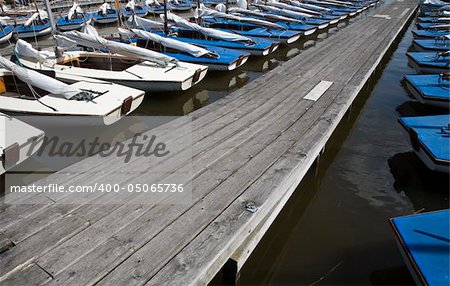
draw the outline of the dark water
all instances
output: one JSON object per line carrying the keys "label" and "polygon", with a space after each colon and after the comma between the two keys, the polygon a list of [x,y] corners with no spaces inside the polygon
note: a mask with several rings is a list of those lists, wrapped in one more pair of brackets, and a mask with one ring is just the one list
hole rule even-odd
{"label": "dark water", "polygon": [[388,284],[397,285],[414,283],[399,253],[388,221],[391,217],[410,214],[416,211],[430,211],[449,207],[449,176],[430,172],[413,153],[409,142],[397,121],[399,115],[423,115],[447,113],[441,110],[426,108],[411,101],[401,83],[402,75],[416,72],[407,65],[406,53],[413,40],[410,27],[393,53],[380,69],[353,105],[352,109],[338,128],[317,165],[311,169],[241,271],[241,285],[259,284],[282,285],[350,285]]}

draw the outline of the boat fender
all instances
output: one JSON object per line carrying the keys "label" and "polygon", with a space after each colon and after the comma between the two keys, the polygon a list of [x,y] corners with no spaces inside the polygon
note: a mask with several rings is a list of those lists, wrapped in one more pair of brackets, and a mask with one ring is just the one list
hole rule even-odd
{"label": "boat fender", "polygon": [[125,115],[130,111],[132,106],[133,98],[134,97],[130,96],[125,99],[124,100],[122,104],[121,111],[121,115]]}

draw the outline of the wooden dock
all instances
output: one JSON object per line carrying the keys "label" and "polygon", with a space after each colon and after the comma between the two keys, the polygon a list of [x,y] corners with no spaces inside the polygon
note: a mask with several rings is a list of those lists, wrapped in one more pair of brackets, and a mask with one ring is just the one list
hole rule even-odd
{"label": "wooden dock", "polygon": [[[191,113],[193,128],[193,197],[190,205],[139,205],[127,204],[122,206],[89,204],[83,205],[61,205],[49,200],[47,204],[31,205],[0,205],[0,285],[42,284],[47,285],[181,285],[208,283],[225,264],[228,272],[237,273],[323,149],[326,143],[354,100],[415,11],[418,2],[406,0],[386,0],[347,27],[221,100]],[[101,170],[106,177],[123,166],[114,165],[107,158],[95,157],[80,162],[70,167],[79,170],[89,169],[85,174],[72,178],[63,173],[57,173],[46,178],[47,183],[68,182],[72,184],[93,182],[91,170]],[[169,136],[177,136],[184,120],[173,120],[165,126]],[[249,204],[256,206],[255,212],[249,211]],[[138,159],[128,164],[140,164]]]}

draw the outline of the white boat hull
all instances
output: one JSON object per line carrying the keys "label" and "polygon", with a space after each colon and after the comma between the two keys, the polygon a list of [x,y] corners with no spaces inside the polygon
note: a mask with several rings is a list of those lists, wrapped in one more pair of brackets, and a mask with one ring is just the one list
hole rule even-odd
{"label": "white boat hull", "polygon": [[37,32],[31,31],[33,32],[18,33],[17,36],[18,38],[22,39],[38,37],[50,34],[51,32],[51,27],[49,27]]}
{"label": "white boat hull", "polygon": [[115,18],[93,18],[94,22],[96,23],[103,24],[107,24],[114,23],[118,21],[118,19],[114,17]]}
{"label": "white boat hull", "polygon": [[433,74],[446,73],[449,71],[449,67],[445,68],[437,68],[420,66],[419,64],[410,58],[408,58],[409,60],[409,65],[416,70],[421,73],[426,74]]}
{"label": "white boat hull", "polygon": [[317,27],[319,30],[322,30],[328,27],[329,25],[329,23],[325,23],[320,25]]}
{"label": "white boat hull", "polygon": [[[19,164],[25,160],[31,155],[30,151],[31,142],[33,141],[36,143],[33,143],[35,147],[33,151],[37,151],[42,144],[42,139],[44,136],[44,132],[17,119],[12,117],[8,117],[4,114],[0,114],[0,133],[4,136],[4,140],[0,140],[0,174],[3,174],[6,170]],[[5,161],[12,161],[13,162],[8,162],[8,166],[5,166]]]}
{"label": "white boat hull", "polygon": [[173,11],[180,12],[190,11],[191,9],[191,7],[177,7],[171,6],[171,10]]}
{"label": "white boat hull", "polygon": [[335,19],[334,19],[329,22],[330,25],[334,25],[338,23],[341,19],[339,18]]}
{"label": "white boat hull", "polygon": [[240,67],[246,63],[249,57],[248,56],[246,57],[241,59],[238,65],[236,61],[229,65],[219,64],[208,64],[208,70],[211,71],[231,71],[236,69]]}
{"label": "white boat hull", "polygon": [[309,29],[311,30],[307,30],[303,32],[303,35],[306,36],[311,35],[315,33],[317,29]]}
{"label": "white boat hull", "polygon": [[[178,62],[179,67],[170,66],[164,67],[159,67],[148,62],[139,62],[123,70],[113,71],[106,69],[85,68],[76,66],[70,66],[58,64],[54,65],[53,64],[44,66],[34,61],[25,60],[21,58],[20,61],[26,67],[37,70],[41,69],[50,71],[54,70],[56,74],[56,78],[64,82],[74,83],[73,77],[85,77],[108,82],[112,82],[149,92],[187,90],[200,81],[205,77],[208,69],[206,66],[199,65],[181,62]],[[105,53],[93,53],[79,51],[81,52],[69,52],[65,53],[65,59],[70,60],[81,58],[98,58],[106,60],[111,56]],[[112,56],[121,60],[127,60],[127,58],[116,55]]]}
{"label": "white boat hull", "polygon": [[405,80],[407,87],[407,88],[416,100],[423,104],[427,105],[434,106],[441,108],[449,109],[450,107],[449,105],[450,103],[447,99],[447,101],[442,101],[427,99],[423,97],[422,96],[417,90],[409,81]]}
{"label": "white boat hull", "polygon": [[[427,167],[429,169],[436,172],[446,173],[450,173],[450,164],[444,164],[446,163],[439,164],[432,160],[424,149],[422,145],[423,144],[418,144],[418,150],[414,150],[414,152]],[[405,137],[406,135],[411,142],[411,138],[409,133],[406,129],[402,128],[404,131]]]}
{"label": "white boat hull", "polygon": [[[88,101],[68,100],[63,97],[45,94],[41,94],[40,101],[32,100],[16,97],[0,96],[0,110],[10,113],[21,115],[60,116],[62,118],[68,116],[82,116],[96,118],[100,118],[104,124],[109,125],[121,119],[120,118],[129,114],[133,111],[142,103],[145,93],[137,89],[113,84],[108,82],[72,76],[71,79],[75,88],[100,92],[93,101]],[[10,72],[0,70],[3,75]]]}
{"label": "white boat hull", "polygon": [[450,167],[449,165],[445,165],[437,164],[430,158],[422,147],[422,145],[417,152],[415,149],[414,151],[424,164],[431,170],[436,172],[445,173],[450,173]]}

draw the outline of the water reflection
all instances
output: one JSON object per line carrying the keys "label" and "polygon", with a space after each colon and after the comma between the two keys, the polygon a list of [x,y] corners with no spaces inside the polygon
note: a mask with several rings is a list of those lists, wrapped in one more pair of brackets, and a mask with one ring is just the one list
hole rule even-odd
{"label": "water reflection", "polygon": [[310,171],[241,271],[241,285],[263,284],[282,285],[309,285],[315,283],[326,285],[410,284],[414,283],[404,264],[388,221],[391,217],[408,214],[421,209],[430,210],[448,208],[449,176],[430,172],[415,155],[397,120],[399,115],[440,114],[442,110],[427,107],[409,100],[400,82],[404,74],[415,73],[407,64],[406,52],[412,41],[411,27],[390,59],[383,61],[379,73],[372,78],[367,92],[360,94],[346,120],[342,121],[319,164],[317,177]]}
{"label": "water reflection", "polygon": [[400,194],[407,197],[413,205],[415,210],[420,210],[427,211],[443,209],[449,207],[449,178],[448,174],[439,173],[429,170],[426,166],[417,156],[412,150],[411,152],[398,153],[391,157],[388,161],[389,168],[395,181],[393,185],[396,191]]}
{"label": "water reflection", "polygon": [[443,109],[438,107],[428,106],[420,103],[420,102],[413,100],[408,100],[410,101],[406,101],[397,107],[396,110],[399,114],[399,116],[406,116],[404,117],[413,116],[422,116],[435,115],[448,114],[448,110]]}

